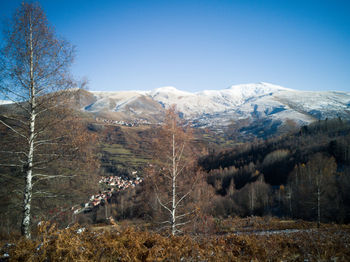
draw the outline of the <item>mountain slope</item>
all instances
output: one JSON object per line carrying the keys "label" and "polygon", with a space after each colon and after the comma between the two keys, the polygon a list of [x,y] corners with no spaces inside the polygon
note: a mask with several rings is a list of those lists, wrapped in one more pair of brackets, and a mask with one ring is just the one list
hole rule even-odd
{"label": "mountain slope", "polygon": [[82,110],[93,113],[97,116],[113,120],[134,121],[141,120],[156,123],[162,120],[165,109],[174,103],[183,117],[193,122],[195,126],[214,128],[221,128],[229,125],[234,121],[244,120],[252,124],[258,120],[281,125],[287,121],[292,121],[297,125],[304,125],[319,119],[340,117],[350,119],[350,93],[330,91],[322,92],[298,91],[267,83],[235,85],[223,90],[207,90],[195,93],[185,92],[172,87],[163,87],[148,91],[126,91],[106,92],[96,91],[90,92],[94,98],[91,103],[85,104]]}

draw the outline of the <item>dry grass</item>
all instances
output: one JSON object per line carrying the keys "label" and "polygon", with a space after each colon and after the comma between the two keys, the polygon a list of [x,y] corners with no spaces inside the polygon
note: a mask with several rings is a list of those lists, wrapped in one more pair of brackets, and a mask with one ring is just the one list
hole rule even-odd
{"label": "dry grass", "polygon": [[[251,216],[253,217],[243,218],[236,217],[218,221],[216,229],[216,232],[220,234],[224,233],[245,232],[250,232],[267,230],[272,231],[277,230],[298,229],[302,230],[317,229],[317,223],[308,221],[298,220],[283,220],[273,217],[266,216],[262,217]],[[350,225],[328,224],[321,224],[320,227],[322,229],[350,230]]]}
{"label": "dry grass", "polygon": [[[131,227],[123,230],[112,226],[104,227],[86,228],[82,232],[77,225],[67,229],[57,229],[55,225],[43,222],[38,231],[38,235],[35,240],[28,240],[21,238],[12,242],[11,245],[4,245],[0,252],[3,261],[141,261],[307,261],[350,261],[350,232],[348,228],[324,227],[318,230],[312,230],[286,234],[256,235],[252,234],[238,235],[229,233],[224,235],[196,236],[197,237],[187,235],[174,237],[166,237],[155,233],[135,230]],[[8,258],[3,257],[4,253],[9,254]],[[290,222],[280,221],[282,225]]]}

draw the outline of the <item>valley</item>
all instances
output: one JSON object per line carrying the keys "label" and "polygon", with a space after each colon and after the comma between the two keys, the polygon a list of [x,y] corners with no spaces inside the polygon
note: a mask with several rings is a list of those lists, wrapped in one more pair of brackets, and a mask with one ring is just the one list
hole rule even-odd
{"label": "valley", "polygon": [[[0,262],[23,261],[274,261],[350,261],[350,135],[349,44],[350,6],[344,1],[221,1],[28,1],[0,1],[2,16],[0,46]],[[70,36],[71,43],[62,35]]]}

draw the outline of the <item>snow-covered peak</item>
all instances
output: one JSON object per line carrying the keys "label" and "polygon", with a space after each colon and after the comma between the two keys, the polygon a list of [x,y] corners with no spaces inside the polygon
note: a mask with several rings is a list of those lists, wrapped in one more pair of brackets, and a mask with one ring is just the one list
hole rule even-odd
{"label": "snow-covered peak", "polygon": [[176,92],[180,91],[176,88],[172,86],[163,86],[165,87],[156,88],[152,91],[154,92]]}
{"label": "snow-covered peak", "polygon": [[10,104],[14,102],[7,100],[0,100],[0,105]]}
{"label": "snow-covered peak", "polygon": [[89,91],[96,96],[114,98],[116,99],[121,98],[130,97],[143,95],[147,95],[147,92],[145,91],[137,91],[132,90],[130,91]]}
{"label": "snow-covered peak", "polygon": [[[311,92],[299,91],[264,82],[257,83],[234,85],[228,88],[219,90],[206,90],[194,93],[179,90],[171,86],[157,88],[150,91],[129,91],[107,92],[92,92],[97,101],[85,108],[92,112],[104,111],[115,112],[122,112],[126,116],[130,114],[135,117],[136,112],[141,112],[143,108],[150,108],[147,114],[152,111],[152,117],[161,111],[160,107],[167,108],[175,103],[178,111],[182,114],[184,118],[195,119],[202,123],[206,122],[205,125],[212,125],[217,119],[217,125],[222,125],[231,119],[266,119],[282,121],[288,119],[292,119],[297,123],[301,122],[306,123],[315,119],[321,119],[327,117],[349,117],[350,101],[350,93],[330,92]],[[141,118],[145,116],[140,113]]]}
{"label": "snow-covered peak", "polygon": [[259,82],[261,83],[253,83],[247,84],[233,85],[227,89],[235,93],[240,96],[258,96],[262,95],[276,92],[281,91],[294,91],[291,89],[289,89],[281,86],[268,83],[264,82]]}
{"label": "snow-covered peak", "polygon": [[[108,92],[93,92],[98,101],[94,104],[101,106],[106,103],[110,109],[114,104],[116,105],[115,110],[118,111],[123,107],[138,99],[142,96],[147,96],[161,105],[166,108],[171,105],[175,104],[178,110],[182,112],[185,117],[198,116],[202,114],[212,114],[229,110],[248,102],[264,96],[270,96],[285,90],[292,90],[277,85],[261,82],[262,83],[234,85],[229,88],[220,90],[206,90],[194,93],[180,90],[172,86],[167,86],[154,89],[150,91],[130,91]],[[115,100],[112,104],[110,99]]]}
{"label": "snow-covered peak", "polygon": [[183,91],[180,90],[172,86],[164,86],[166,87],[162,87],[154,89],[149,92],[149,95],[153,97],[158,96],[163,96],[165,94],[171,93],[173,95],[178,96],[191,95],[191,93]]}

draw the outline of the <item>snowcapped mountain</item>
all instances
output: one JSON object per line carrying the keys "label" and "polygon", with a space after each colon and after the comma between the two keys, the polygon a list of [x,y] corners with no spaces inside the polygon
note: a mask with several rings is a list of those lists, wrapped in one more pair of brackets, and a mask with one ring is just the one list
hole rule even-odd
{"label": "snowcapped mountain", "polygon": [[265,83],[261,83],[257,84],[236,85],[227,89],[219,90],[207,90],[195,93],[184,92],[171,87],[159,88],[154,91],[149,92],[152,98],[164,105],[176,104],[179,111],[183,113],[187,118],[199,117],[203,114],[213,114],[229,110],[236,109],[246,103],[253,99],[257,99],[267,95],[280,91],[291,90],[278,86]]}
{"label": "snowcapped mountain", "polygon": [[12,102],[13,101],[5,100],[0,100],[0,105],[2,105],[11,104]]}
{"label": "snowcapped mountain", "polygon": [[226,126],[234,121],[245,120],[251,123],[258,121],[267,121],[282,124],[289,120],[299,125],[306,124],[319,119],[340,117],[350,119],[350,92],[344,92],[326,91],[322,92],[308,91],[299,91],[272,84],[261,82],[263,83],[235,85],[223,90],[208,90],[192,93],[179,90],[174,87],[163,87],[148,91],[125,91],[107,92],[95,91],[91,92],[94,98],[92,103],[83,106],[82,110],[90,112],[100,117],[116,120],[122,120],[127,121],[140,119],[155,122],[162,120],[165,109],[174,103],[184,118],[190,120],[198,126],[207,127],[218,127]]}

